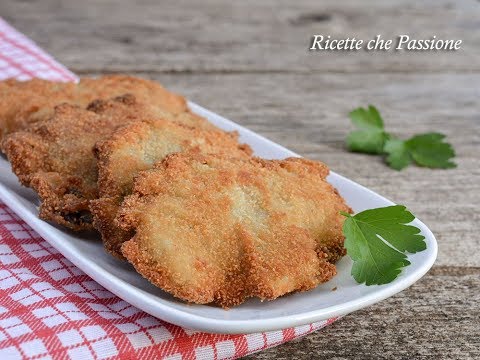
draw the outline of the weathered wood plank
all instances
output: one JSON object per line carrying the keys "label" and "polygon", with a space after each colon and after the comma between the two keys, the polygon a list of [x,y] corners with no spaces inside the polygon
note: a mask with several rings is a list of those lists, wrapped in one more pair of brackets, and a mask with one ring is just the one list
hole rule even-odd
{"label": "weathered wood plank", "polygon": [[[480,33],[474,30],[479,27],[480,9],[478,2],[471,0],[454,1],[446,0],[386,2],[374,1],[343,1],[331,0],[319,2],[314,0],[290,1],[257,1],[225,2],[220,0],[199,2],[142,0],[123,4],[113,0],[98,1],[90,0],[65,2],[60,0],[32,1],[1,0],[0,14],[77,72],[96,71],[125,71],[138,70],[154,72],[186,71],[197,72],[333,72],[350,73],[386,71],[391,72],[480,71]],[[434,35],[438,38],[463,40],[463,49],[456,52],[367,52],[363,51],[351,52],[308,53],[307,49],[312,34],[323,34],[338,38],[353,37],[368,40],[379,34],[388,39],[405,33],[416,39],[427,39]]]}
{"label": "weathered wood plank", "polygon": [[434,359],[478,359],[480,355],[480,342],[479,338],[480,324],[480,269],[456,269],[442,267],[433,270],[430,274],[409,289],[385,301],[358,312],[352,313],[328,327],[299,340],[247,357],[247,359],[275,359],[279,360],[296,359]]}
{"label": "weathered wood plank", "polygon": [[[296,75],[249,74],[227,75],[177,75],[157,75],[156,79],[200,104],[233,120],[305,156],[324,161],[334,170],[380,193],[396,202],[406,205],[433,230],[439,242],[438,265],[469,266],[480,266],[480,254],[477,232],[480,214],[477,210],[480,202],[480,157],[478,153],[480,137],[480,106],[478,102],[480,75],[431,74],[425,75],[384,74],[380,75]],[[404,138],[420,132],[439,131],[447,135],[447,139],[452,142],[457,152],[458,168],[450,170],[433,170],[412,166],[400,172],[388,168],[379,157],[348,153],[344,147],[344,140],[351,128],[347,114],[353,107],[374,103],[383,114],[388,129]]]}

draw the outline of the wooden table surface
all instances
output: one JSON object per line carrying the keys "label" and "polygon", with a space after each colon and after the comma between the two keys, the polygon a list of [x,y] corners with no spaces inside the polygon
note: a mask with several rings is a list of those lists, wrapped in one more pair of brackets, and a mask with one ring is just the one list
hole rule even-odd
{"label": "wooden table surface", "polygon": [[[387,1],[240,1],[234,5],[219,1],[95,1],[23,1],[1,0],[0,15],[34,40],[78,75],[124,72],[155,79],[195,101],[305,156],[326,162],[334,170],[409,208],[432,229],[439,243],[439,255],[433,269],[420,281],[407,290],[385,301],[349,315],[325,329],[299,340],[250,356],[259,359],[323,358],[328,359],[355,358],[480,358],[480,253],[479,249],[480,157],[480,2],[472,0]],[[446,134],[456,150],[458,167],[452,170],[431,170],[412,166],[400,173],[386,167],[380,158],[350,153],[345,150],[344,140],[351,128],[347,115],[350,109],[373,103],[381,110],[389,130],[400,136],[407,137],[417,132],[438,131]],[[379,34],[388,39],[404,33],[420,40],[435,35],[440,39],[463,39],[462,49],[455,52],[329,52],[309,53],[307,49],[312,34],[370,39]]]}

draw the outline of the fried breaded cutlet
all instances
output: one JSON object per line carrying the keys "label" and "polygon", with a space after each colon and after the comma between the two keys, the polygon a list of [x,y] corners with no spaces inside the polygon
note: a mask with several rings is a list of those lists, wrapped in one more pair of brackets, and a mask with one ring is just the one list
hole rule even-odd
{"label": "fried breaded cutlet", "polygon": [[164,159],[167,155],[176,152],[197,152],[222,154],[229,157],[235,157],[247,159],[251,156],[251,149],[246,145],[238,144],[237,133],[228,133],[218,130],[208,130],[190,127],[174,122],[156,119],[133,123],[116,131],[109,139],[96,145],[95,153],[98,161],[98,177],[99,199],[91,202],[90,208],[93,215],[95,228],[101,233],[105,248],[110,253],[119,258],[123,258],[120,248],[123,242],[129,240],[132,236],[131,232],[120,229],[114,221],[123,198],[131,193],[133,185],[133,179],[140,171],[152,168],[154,163]]}
{"label": "fried breaded cutlet", "polygon": [[188,113],[188,108],[184,98],[168,91],[158,83],[144,79],[123,75],[108,75],[97,78],[82,78],[78,84],[54,82],[40,79],[35,79],[27,81],[19,81],[11,79],[0,82],[0,140],[7,134],[26,128],[30,124],[41,120],[45,120],[51,117],[55,106],[64,103],[74,104],[84,108],[92,101],[96,99],[107,99],[129,93],[135,95],[138,101],[174,114]]}
{"label": "fried breaded cutlet", "polygon": [[[98,113],[84,109],[74,105],[64,104],[55,107],[53,116],[47,120],[40,120],[24,130],[10,134],[4,139],[2,146],[12,166],[13,170],[23,185],[33,188],[41,197],[40,217],[63,225],[75,230],[89,230],[93,228],[91,215],[89,209],[89,201],[98,197],[96,160],[93,153],[94,144],[110,136],[115,129],[134,121],[145,115],[142,111],[143,106],[137,103],[132,95],[125,95],[103,103],[100,110],[98,100],[94,107]],[[101,110],[106,110],[104,115]]]}
{"label": "fried breaded cutlet", "polygon": [[173,114],[137,101],[133,95],[127,94],[110,100],[95,100],[85,109],[69,104],[63,104],[56,107],[53,116],[47,120],[39,120],[26,129],[7,135],[2,143],[2,148],[11,163],[13,171],[19,178],[22,184],[33,188],[41,197],[40,217],[46,220],[50,220],[76,231],[93,229],[93,222],[88,203],[98,197],[97,179],[98,175],[97,165],[93,150],[96,143],[106,139],[118,128],[143,119],[162,118],[191,126],[208,129],[217,129],[204,118],[187,112]]}
{"label": "fried breaded cutlet", "polygon": [[265,160],[254,158],[247,160],[227,158],[223,156],[179,153],[170,155],[153,169],[140,172],[135,181],[132,194],[123,202],[117,221],[124,230],[134,232],[134,237],[122,245],[122,253],[141,275],[162,289],[185,301],[199,304],[214,303],[224,307],[230,307],[241,303],[251,296],[270,300],[291,292],[308,290],[332,278],[336,272],[334,261],[343,254],[342,216],[338,211],[351,211],[339,194],[325,179],[330,170],[323,164],[299,158],[280,160]]}

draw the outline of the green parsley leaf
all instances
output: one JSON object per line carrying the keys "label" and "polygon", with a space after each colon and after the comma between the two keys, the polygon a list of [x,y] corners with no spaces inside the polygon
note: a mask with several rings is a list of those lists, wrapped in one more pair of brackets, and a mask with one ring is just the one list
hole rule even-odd
{"label": "green parsley leaf", "polygon": [[349,115],[352,121],[358,128],[367,130],[372,129],[384,129],[384,124],[383,120],[378,111],[373,105],[369,105],[368,110],[360,107],[351,111]]}
{"label": "green parsley leaf", "polygon": [[402,140],[396,138],[392,138],[385,141],[384,151],[387,155],[386,160],[390,167],[397,170],[401,170],[407,166],[412,162],[412,158],[410,153],[406,146],[406,142]]}
{"label": "green parsley leaf", "polygon": [[411,139],[404,141],[393,138],[387,140],[385,144],[384,150],[387,155],[387,162],[393,169],[400,170],[409,165],[413,159],[418,165],[433,168],[451,168],[457,165],[449,160],[456,155],[451,145],[441,141],[446,137],[442,134],[436,133],[427,133],[412,137]]}
{"label": "green parsley leaf", "polygon": [[374,106],[370,105],[367,109],[363,108],[358,108],[350,112],[349,116],[353,124],[360,129],[350,133],[347,138],[347,145],[350,151],[359,152],[374,154],[382,154],[384,144],[388,137],[387,133],[384,130],[384,123],[377,109]]}
{"label": "green parsley leaf", "polygon": [[392,282],[400,273],[402,268],[409,265],[405,252],[415,253],[426,249],[424,238],[417,227],[407,224],[414,220],[414,216],[404,206],[396,205],[363,211],[353,216],[347,213],[341,213],[347,217],[342,228],[346,238],[345,245],[348,254],[354,262],[351,273],[356,281],[368,285],[378,285]]}
{"label": "green parsley leaf", "polygon": [[450,144],[442,141],[445,137],[445,135],[438,133],[425,133],[427,134],[418,135],[413,137],[407,141],[407,146],[413,158],[418,165],[433,168],[453,168],[457,165],[449,159],[455,156],[454,150]]}

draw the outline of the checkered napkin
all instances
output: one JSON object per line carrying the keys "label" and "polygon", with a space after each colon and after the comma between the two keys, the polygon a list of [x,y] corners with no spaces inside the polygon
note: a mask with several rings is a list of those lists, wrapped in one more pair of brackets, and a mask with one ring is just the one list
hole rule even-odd
{"label": "checkered napkin", "polygon": [[[127,303],[105,289],[81,271],[38,235],[4,204],[0,202],[0,359],[102,359],[111,357],[129,359],[152,359],[157,358],[172,359],[232,359],[265,349],[302,336],[330,324],[335,319],[283,330],[243,335],[222,335],[197,332],[167,323],[149,315]],[[12,77],[23,80],[35,77],[58,81],[75,81],[77,77],[0,18],[0,80]]]}

